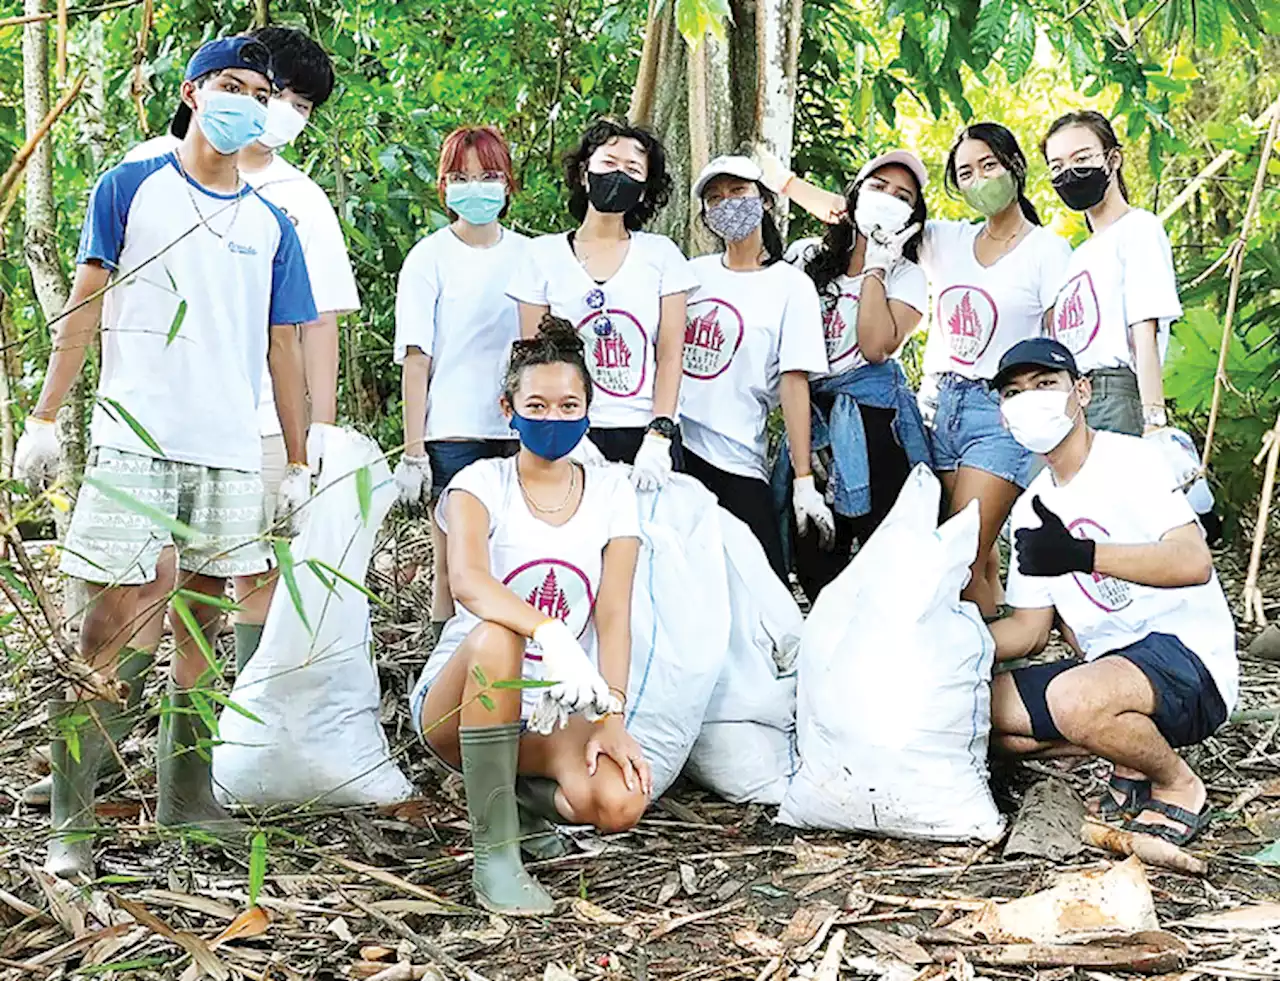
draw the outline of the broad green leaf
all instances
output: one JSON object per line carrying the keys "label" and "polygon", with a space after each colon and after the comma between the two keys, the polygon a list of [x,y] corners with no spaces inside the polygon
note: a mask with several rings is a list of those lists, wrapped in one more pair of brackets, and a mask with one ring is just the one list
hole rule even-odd
{"label": "broad green leaf", "polygon": [[355,471],[355,481],[358,503],[362,521],[367,525],[371,508],[372,486],[371,472],[369,466],[362,466]]}
{"label": "broad green leaf", "polygon": [[1012,19],[1003,48],[1003,67],[1009,83],[1015,83],[1021,80],[1030,66],[1034,55],[1036,36],[1034,17],[1030,11],[1020,8]]}
{"label": "broad green leaf", "polygon": [[926,30],[924,48],[927,64],[930,70],[935,72],[941,67],[947,50],[951,24],[951,15],[946,9],[940,9],[934,11],[929,17]]}
{"label": "broad green leaf", "polygon": [[118,412],[119,417],[147,447],[159,456],[164,457],[164,451],[137,419],[120,403],[116,400],[108,398],[102,398],[99,403],[104,405],[108,411]]}
{"label": "broad green leaf", "polygon": [[310,635],[314,633],[308,619],[296,577],[295,564],[288,539],[276,538],[273,542],[273,549],[277,562],[279,572],[281,577],[284,581],[296,613]]}
{"label": "broad green leaf", "polygon": [[82,482],[124,507],[149,519],[168,530],[174,535],[186,540],[194,540],[200,537],[197,531],[179,520],[135,498],[129,494],[110,484],[93,477],[85,476]]}
{"label": "broad green leaf", "polygon": [[728,0],[676,0],[676,25],[687,44],[696,48],[708,33],[720,41],[726,37],[726,29],[731,20],[731,13]]}
{"label": "broad green leaf", "polygon": [[248,886],[248,903],[250,907],[256,906],[265,879],[267,864],[267,841],[266,834],[262,831],[258,831],[252,839],[250,851]]}
{"label": "broad green leaf", "polygon": [[970,43],[975,53],[980,52],[982,61],[986,62],[1005,40],[1008,31],[1012,7],[1012,0],[983,0],[970,36]]}

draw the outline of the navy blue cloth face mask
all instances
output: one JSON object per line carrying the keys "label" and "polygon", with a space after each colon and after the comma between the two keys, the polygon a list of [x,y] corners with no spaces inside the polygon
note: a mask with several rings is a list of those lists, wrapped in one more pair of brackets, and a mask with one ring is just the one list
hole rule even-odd
{"label": "navy blue cloth face mask", "polygon": [[550,461],[558,460],[568,454],[580,441],[589,427],[589,418],[585,415],[579,419],[531,419],[513,411],[510,425],[518,434],[522,445],[537,456]]}

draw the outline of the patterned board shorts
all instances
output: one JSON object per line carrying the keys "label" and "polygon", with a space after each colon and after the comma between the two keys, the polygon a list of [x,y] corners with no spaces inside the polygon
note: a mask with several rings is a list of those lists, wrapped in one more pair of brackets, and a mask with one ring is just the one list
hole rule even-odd
{"label": "patterned board shorts", "polygon": [[[263,482],[259,474],[159,459],[106,447],[94,448],[85,476],[130,497],[140,505],[134,508],[86,482],[81,488],[63,547],[60,571],[96,584],[137,585],[154,580],[161,549],[176,546],[181,570],[216,577],[250,575],[268,570],[270,547],[264,536]],[[194,537],[183,537],[146,512],[156,512],[194,529]]]}

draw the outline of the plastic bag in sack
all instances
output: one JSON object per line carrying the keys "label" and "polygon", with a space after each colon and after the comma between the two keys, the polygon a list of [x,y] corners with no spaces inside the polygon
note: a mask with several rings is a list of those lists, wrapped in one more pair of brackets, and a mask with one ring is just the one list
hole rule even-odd
{"label": "plastic bag in sack", "polygon": [[678,776],[694,743],[725,659],[729,635],[729,599],[717,500],[701,484],[691,477],[674,474],[661,490],[639,492],[641,546],[634,582],[632,604],[632,649],[626,718],[627,728],[640,745],[652,770],[655,798],[663,793]]}
{"label": "plastic bag in sack", "polygon": [[708,707],[705,722],[685,769],[691,779],[732,802],[778,805],[798,764],[795,740],[796,680],[794,666],[804,622],[803,614],[788,588],[778,579],[756,537],[742,521],[722,509],[720,513],[728,575],[731,616],[728,656]]}
{"label": "plastic bag in sack", "polygon": [[222,743],[213,750],[213,779],[219,798],[228,803],[263,805],[322,801],[330,805],[386,804],[409,798],[414,790],[392,759],[379,717],[380,689],[372,656],[370,619],[367,596],[317,563],[340,570],[351,582],[364,583],[377,531],[397,495],[381,450],[370,439],[348,429],[328,436],[316,493],[306,506],[304,530],[292,541],[295,578],[305,624],[282,577],[275,591],[258,650],[232,689],[231,700],[261,721],[256,722],[229,708],[223,711],[219,725]]}
{"label": "plastic bag in sack", "polygon": [[777,820],[794,826],[852,830],[944,840],[995,839],[1004,828],[988,787],[987,746],[990,728],[990,681],[995,647],[976,607],[958,598],[977,550],[979,519],[976,502],[935,530],[941,488],[933,474],[921,465],[913,471],[888,517],[843,573],[821,593],[804,627],[799,660],[798,744],[802,762],[783,801]]}

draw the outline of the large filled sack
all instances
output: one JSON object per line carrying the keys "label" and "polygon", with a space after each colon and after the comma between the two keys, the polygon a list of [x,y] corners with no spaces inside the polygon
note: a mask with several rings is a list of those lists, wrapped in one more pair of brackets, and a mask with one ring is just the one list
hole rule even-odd
{"label": "large filled sack", "polygon": [[744,523],[722,509],[720,515],[728,579],[730,612],[729,651],[686,769],[691,779],[735,803],[779,804],[798,763],[795,740],[796,676],[794,667],[804,621],[803,615],[789,589],[778,579],[753,533]]}
{"label": "large filled sack", "polygon": [[350,583],[364,583],[377,529],[397,497],[382,451],[368,438],[347,429],[328,437],[316,494],[307,505],[305,527],[292,543],[296,598],[282,579],[277,585],[258,650],[235,684],[230,699],[248,714],[225,708],[219,724],[222,742],[213,752],[213,777],[218,796],[228,803],[264,805],[321,801],[328,805],[386,804],[410,797],[413,788],[392,760],[379,718],[380,690],[374,660],[367,595]]}
{"label": "large filled sack", "polygon": [[940,487],[934,475],[921,465],[913,471],[888,517],[843,573],[821,593],[805,625],[799,654],[798,737],[801,764],[783,801],[777,820],[794,826],[863,831],[942,840],[995,839],[1004,828],[988,787],[987,750],[990,725],[990,682],[995,647],[976,607],[958,598],[977,550],[979,519],[976,502],[937,528]]}
{"label": "large filled sack", "polygon": [[676,474],[659,490],[639,493],[641,545],[633,589],[632,612],[632,646],[626,726],[642,748],[652,769],[655,797],[663,793],[678,776],[694,744],[725,661],[729,641],[730,607],[719,508],[715,497],[693,478]]}

